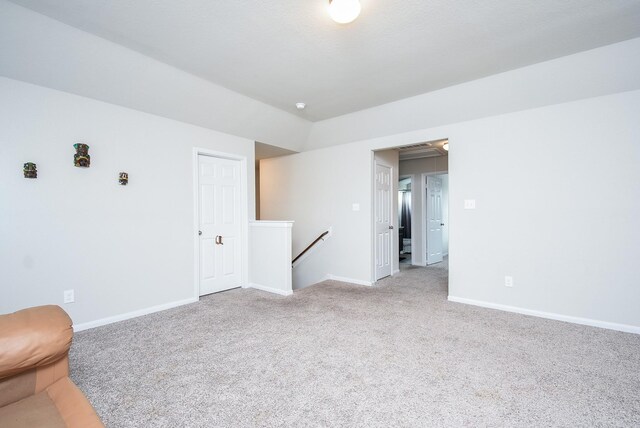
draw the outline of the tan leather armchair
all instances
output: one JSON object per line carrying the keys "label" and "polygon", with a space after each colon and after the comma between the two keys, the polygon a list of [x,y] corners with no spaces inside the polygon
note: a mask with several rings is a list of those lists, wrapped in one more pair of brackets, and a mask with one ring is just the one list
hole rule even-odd
{"label": "tan leather armchair", "polygon": [[65,427],[81,427],[85,428],[104,427],[93,408],[84,395],[68,377],[69,371],[68,353],[71,345],[73,335],[72,322],[66,312],[57,306],[39,306],[0,316],[0,427],[6,428]]}

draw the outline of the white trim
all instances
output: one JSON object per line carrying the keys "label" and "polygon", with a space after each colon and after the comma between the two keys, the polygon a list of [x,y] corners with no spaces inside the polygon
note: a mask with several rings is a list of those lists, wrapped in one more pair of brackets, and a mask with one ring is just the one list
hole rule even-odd
{"label": "white trim", "polygon": [[517,307],[494,303],[458,297],[449,295],[447,300],[454,302],[509,312],[549,319],[583,325],[607,329],[636,334],[640,334],[640,326],[635,326],[608,322],[591,319],[553,313]]}
{"label": "white trim", "polygon": [[199,298],[192,298],[194,297],[186,299],[167,303],[146,308],[113,316],[75,325],[73,325],[74,332],[77,332],[114,323],[138,317],[184,305],[197,302]]}
{"label": "white trim", "polygon": [[253,288],[259,290],[276,294],[284,296],[289,296],[293,294],[293,290],[281,290],[274,288],[258,284],[253,283],[249,283],[247,287],[248,288]]}
{"label": "white trim", "polygon": [[393,270],[392,275],[398,274],[400,271],[400,269],[395,269],[397,270]]}
{"label": "white trim", "polygon": [[368,281],[360,280],[349,278],[334,275],[330,274],[327,274],[326,279],[336,281],[350,283],[358,285],[371,286],[372,286],[372,282]]}
{"label": "white trim", "polygon": [[420,251],[422,255],[421,258],[425,261],[423,266],[427,266],[428,260],[428,245],[427,238],[428,240],[427,219],[427,185],[426,178],[429,173],[421,173],[421,181],[420,192],[422,215],[421,214],[422,237],[422,244],[419,250],[416,247],[416,250]]}
{"label": "white trim", "polygon": [[248,281],[248,258],[249,240],[248,225],[249,221],[248,206],[248,179],[247,160],[246,156],[223,152],[203,148],[193,147],[192,167],[193,171],[193,199],[194,207],[193,211],[194,219],[193,223],[194,247],[194,297],[197,301],[200,296],[200,266],[199,237],[198,233],[199,227],[199,155],[209,156],[219,158],[240,161],[241,177],[240,189],[241,205],[241,225],[240,229],[242,246],[241,247],[241,268],[240,283],[238,287],[246,288]]}
{"label": "white trim", "polygon": [[371,239],[369,247],[370,251],[370,277],[372,281],[375,281],[376,273],[376,264],[375,260],[376,242],[375,215],[375,197],[376,193],[375,186],[376,186],[375,179],[376,169],[375,165],[376,163],[375,150],[370,150],[370,160],[369,165],[370,171],[370,196],[369,203],[370,239]]}
{"label": "white trim", "polygon": [[269,227],[278,228],[292,228],[293,226],[294,221],[272,221],[258,220],[254,220],[256,221],[251,221],[249,222],[249,226]]}

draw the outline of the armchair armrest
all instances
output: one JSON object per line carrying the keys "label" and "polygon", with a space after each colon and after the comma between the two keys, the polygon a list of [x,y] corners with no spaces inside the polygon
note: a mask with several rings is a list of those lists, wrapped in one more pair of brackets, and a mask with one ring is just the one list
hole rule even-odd
{"label": "armchair armrest", "polygon": [[73,336],[72,322],[67,313],[58,306],[50,305],[25,309],[14,313],[0,316],[0,380],[10,377],[30,369],[51,364],[67,356]]}

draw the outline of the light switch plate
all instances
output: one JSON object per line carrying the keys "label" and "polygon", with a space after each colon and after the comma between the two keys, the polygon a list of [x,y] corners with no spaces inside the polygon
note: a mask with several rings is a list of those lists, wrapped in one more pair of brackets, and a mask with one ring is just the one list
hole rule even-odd
{"label": "light switch plate", "polygon": [[476,207],[476,203],[475,199],[465,199],[464,202],[464,209],[475,209]]}
{"label": "light switch plate", "polygon": [[352,211],[360,211],[360,204],[358,203],[353,203],[352,206]]}
{"label": "light switch plate", "polygon": [[63,294],[63,302],[66,303],[73,303],[75,299],[74,298],[74,290],[72,289],[70,290],[65,290]]}

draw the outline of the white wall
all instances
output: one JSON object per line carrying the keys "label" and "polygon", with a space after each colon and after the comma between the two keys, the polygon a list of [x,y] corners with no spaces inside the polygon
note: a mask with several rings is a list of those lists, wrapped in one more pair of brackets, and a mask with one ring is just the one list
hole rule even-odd
{"label": "white wall", "polygon": [[308,135],[311,125],[307,120],[239,94],[126,48],[6,1],[0,1],[0,75],[96,99],[231,134],[298,151]]}
{"label": "white wall", "polygon": [[[254,142],[133,110],[0,77],[0,273],[0,313],[40,304],[61,304],[77,324],[194,298],[193,202],[192,147],[200,147],[246,156],[248,165],[253,165]],[[90,144],[91,168],[85,169],[73,167],[74,144],[77,140]],[[37,163],[38,179],[24,179],[21,165],[28,161]],[[254,169],[248,168],[249,217],[254,211]],[[63,305],[63,290],[75,289],[76,303]],[[117,178],[120,171],[129,172],[129,186],[118,186]]]}
{"label": "white wall", "polygon": [[[335,233],[318,251],[307,279],[326,273],[368,282],[372,278],[371,214],[373,150],[445,138],[450,138],[450,295],[464,298],[640,327],[637,257],[640,247],[638,184],[640,180],[637,114],[640,109],[640,38],[527,67],[314,124],[306,148],[320,149],[264,162],[261,185],[265,189],[263,219],[296,219],[294,255],[330,225]],[[112,43],[0,0],[0,75],[31,82],[157,114],[153,115],[0,78],[0,268],[2,272],[0,311],[41,303],[60,302],[63,289],[76,288],[77,302],[67,307],[77,323],[191,297],[193,284],[191,150],[194,145],[246,155],[250,166],[253,159],[253,139],[299,151],[310,125],[306,121],[214,85]],[[72,143],[82,139],[92,145],[93,166],[86,171],[71,167]],[[19,171],[24,161],[37,161],[41,178],[25,180]],[[157,117],[165,116],[247,137],[252,141]],[[118,170],[129,170],[131,183],[126,189],[115,184]],[[461,205],[466,198],[476,198],[479,209],[465,212]],[[253,169],[249,170],[249,213],[253,213]],[[505,273],[514,276],[515,286],[509,290],[502,285]],[[351,203],[359,203],[362,211],[352,212]]]}
{"label": "white wall", "polygon": [[[372,257],[371,244],[371,202],[372,196],[371,171],[373,163],[373,153],[353,145],[343,145],[327,150],[310,151],[283,157],[262,160],[260,165],[261,205],[261,220],[295,220],[293,231],[293,256],[297,255],[321,233],[333,227],[332,235],[298,266],[293,271],[294,288],[298,288],[324,280],[328,274],[370,282]],[[360,203],[361,211],[352,211],[352,203]]]}
{"label": "white wall", "polygon": [[249,286],[273,293],[284,295],[292,295],[292,222],[282,221],[273,222],[263,221],[252,221],[249,225]]}
{"label": "white wall", "polygon": [[[637,256],[640,252],[640,198],[640,149],[638,129],[640,91],[631,91],[360,142],[315,150],[270,161],[268,170],[270,194],[262,209],[282,218],[291,218],[303,232],[316,231],[326,224],[334,225],[336,238],[323,261],[325,272],[368,281],[372,279],[370,258],[365,255],[371,246],[371,150],[445,138],[451,141],[449,157],[450,296],[573,317],[631,326],[640,331],[639,290]],[[463,210],[463,199],[477,199],[477,210]],[[514,288],[504,287],[504,275],[514,276]],[[350,204],[357,201],[361,203],[361,213],[350,212]]]}
{"label": "white wall", "polygon": [[583,52],[480,79],[338,117],[314,123],[305,148],[307,150],[403,133],[550,105],[626,91],[640,89],[640,37],[623,42]]}

